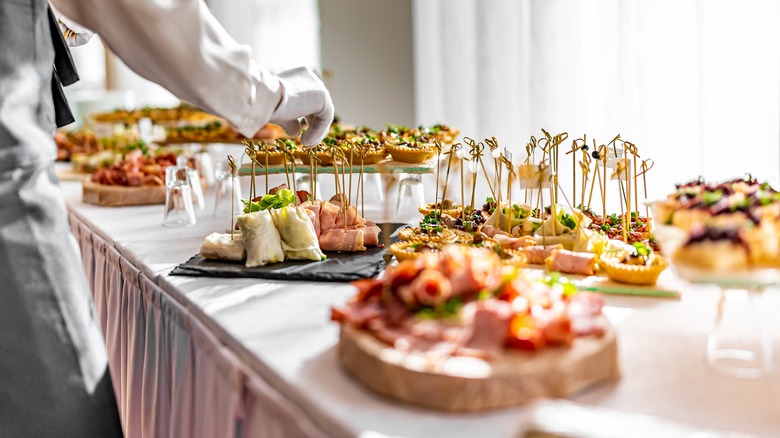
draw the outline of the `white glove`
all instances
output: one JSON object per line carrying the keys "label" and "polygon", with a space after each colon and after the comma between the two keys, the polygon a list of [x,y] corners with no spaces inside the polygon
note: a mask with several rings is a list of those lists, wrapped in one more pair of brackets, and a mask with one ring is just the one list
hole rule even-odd
{"label": "white glove", "polygon": [[75,47],[83,45],[90,41],[90,40],[95,33],[90,30],[82,26],[66,17],[52,5],[51,6],[53,11],[58,21],[58,25],[63,35],[66,42],[69,47]]}
{"label": "white glove", "polygon": [[334,116],[334,107],[330,95],[323,82],[309,68],[301,67],[279,73],[278,77],[282,86],[282,98],[271,118],[270,122],[280,125],[290,137],[296,137],[301,134],[301,123],[299,119],[303,117],[308,124],[308,128],[301,138],[303,146],[311,147],[316,145],[327,135]]}

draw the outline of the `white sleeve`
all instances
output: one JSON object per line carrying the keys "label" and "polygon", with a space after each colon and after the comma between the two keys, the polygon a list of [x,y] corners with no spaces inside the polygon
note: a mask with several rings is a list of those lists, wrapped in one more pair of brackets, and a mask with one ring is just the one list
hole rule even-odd
{"label": "white sleeve", "polygon": [[243,135],[252,136],[270,119],[281,98],[281,89],[279,79],[251,59],[251,48],[238,44],[217,21],[202,0],[52,0],[56,7],[69,18],[99,34],[105,44],[133,70],[140,75],[163,86],[179,98],[233,122]]}

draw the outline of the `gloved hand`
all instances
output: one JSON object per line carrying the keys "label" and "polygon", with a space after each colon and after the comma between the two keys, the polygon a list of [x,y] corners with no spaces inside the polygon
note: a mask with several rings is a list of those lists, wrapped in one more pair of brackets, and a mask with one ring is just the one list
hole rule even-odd
{"label": "gloved hand", "polygon": [[308,124],[308,128],[301,138],[302,144],[307,147],[312,147],[316,145],[327,135],[334,116],[334,107],[330,95],[323,82],[309,68],[302,67],[281,72],[278,76],[282,86],[282,98],[271,118],[270,122],[280,125],[290,137],[296,137],[301,134],[301,124],[299,119],[303,117]]}
{"label": "gloved hand", "polygon": [[52,5],[51,6],[53,11],[58,21],[58,25],[63,35],[66,42],[69,47],[75,47],[83,45],[90,41],[90,40],[95,33],[90,30],[82,26],[66,17]]}

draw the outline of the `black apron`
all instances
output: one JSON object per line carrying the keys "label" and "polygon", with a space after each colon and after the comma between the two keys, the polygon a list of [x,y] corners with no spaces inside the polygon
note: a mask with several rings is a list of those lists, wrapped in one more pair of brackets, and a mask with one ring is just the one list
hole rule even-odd
{"label": "black apron", "polygon": [[[59,80],[72,80],[72,76],[54,68],[55,58],[52,37],[60,31],[52,32],[47,2],[43,0],[0,0],[0,437],[49,436],[108,437],[121,435],[116,405],[108,373],[105,347],[75,240],[69,230],[65,205],[53,167],[56,151],[52,138],[55,121],[54,100],[61,91]],[[60,123],[67,120],[67,113],[60,111]]]}

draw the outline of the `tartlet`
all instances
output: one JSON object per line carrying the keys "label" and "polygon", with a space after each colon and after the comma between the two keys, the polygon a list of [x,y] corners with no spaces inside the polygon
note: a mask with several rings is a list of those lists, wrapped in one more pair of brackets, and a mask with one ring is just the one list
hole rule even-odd
{"label": "tartlet", "polygon": [[387,144],[387,149],[394,161],[416,164],[422,163],[434,157],[436,153],[435,147],[431,144],[413,142],[411,143]]}
{"label": "tartlet", "polygon": [[388,250],[399,262],[407,260],[412,260],[416,259],[426,252],[437,252],[441,249],[442,245],[438,243],[414,241],[405,241],[393,243],[388,249]]}
{"label": "tartlet", "polygon": [[460,216],[462,212],[462,207],[460,204],[454,203],[446,199],[441,206],[442,203],[430,203],[423,207],[418,207],[418,211],[422,214],[426,216],[432,213],[436,212],[437,216],[441,208],[441,214],[456,218]]}
{"label": "tartlet", "polygon": [[601,258],[598,265],[606,272],[609,278],[617,282],[638,285],[654,285],[660,275],[669,265],[668,260],[664,257],[657,254],[652,254],[644,265],[635,265],[624,263],[624,259],[620,256],[609,256]]}
{"label": "tartlet", "polygon": [[408,227],[399,231],[398,234],[399,238],[403,241],[428,242],[443,243],[453,243],[458,237],[452,230],[444,230],[433,232],[428,232],[419,227]]}

